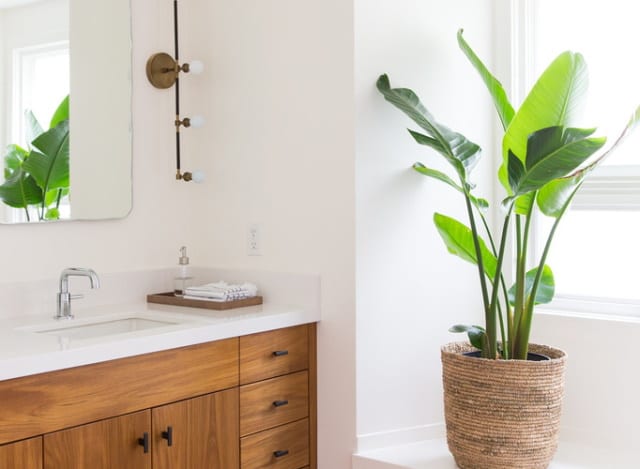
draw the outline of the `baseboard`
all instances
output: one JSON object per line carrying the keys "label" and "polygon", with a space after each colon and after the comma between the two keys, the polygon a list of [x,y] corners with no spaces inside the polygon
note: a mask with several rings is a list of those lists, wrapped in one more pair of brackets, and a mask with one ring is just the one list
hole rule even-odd
{"label": "baseboard", "polygon": [[444,423],[437,423],[421,426],[409,427],[387,431],[364,434],[357,436],[357,453],[361,453],[383,448],[394,446],[409,444],[421,441],[441,438],[445,436],[445,427]]}

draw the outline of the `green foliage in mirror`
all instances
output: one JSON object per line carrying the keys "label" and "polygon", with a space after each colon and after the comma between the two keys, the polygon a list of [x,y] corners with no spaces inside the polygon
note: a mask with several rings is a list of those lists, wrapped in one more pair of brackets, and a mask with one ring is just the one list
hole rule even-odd
{"label": "green foliage in mirror", "polygon": [[60,203],[69,193],[69,95],[62,101],[52,116],[48,130],[44,130],[31,111],[25,112],[26,132],[29,143],[28,150],[14,144],[7,147],[4,157],[4,182],[0,187],[0,198],[7,206],[24,209],[27,221],[31,221],[34,217],[38,220],[54,220],[60,217]]}

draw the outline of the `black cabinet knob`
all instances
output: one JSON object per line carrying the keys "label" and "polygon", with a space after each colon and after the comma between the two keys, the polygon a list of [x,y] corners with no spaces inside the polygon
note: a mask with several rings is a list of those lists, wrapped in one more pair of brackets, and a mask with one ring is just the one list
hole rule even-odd
{"label": "black cabinet knob", "polygon": [[273,401],[273,403],[272,403],[274,407],[279,407],[284,406],[289,404],[288,400],[275,400],[277,401]]}
{"label": "black cabinet knob", "polygon": [[284,356],[288,355],[288,350],[277,350],[277,351],[272,352],[273,356],[277,357]]}
{"label": "black cabinet knob", "polygon": [[143,432],[143,437],[138,439],[138,444],[143,447],[144,454],[149,452],[149,436],[148,432]]}
{"label": "black cabinet knob", "polygon": [[173,431],[172,426],[168,426],[166,431],[162,431],[161,436],[162,438],[167,440],[167,446],[172,446],[173,442]]}
{"label": "black cabinet knob", "polygon": [[273,457],[279,458],[285,456],[289,454],[289,451],[287,450],[277,450],[279,451],[274,451],[273,455],[275,456]]}

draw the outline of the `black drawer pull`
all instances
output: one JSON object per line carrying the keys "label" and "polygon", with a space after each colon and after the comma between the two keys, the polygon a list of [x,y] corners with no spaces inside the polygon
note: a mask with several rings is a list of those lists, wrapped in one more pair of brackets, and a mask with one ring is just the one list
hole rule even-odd
{"label": "black drawer pull", "polygon": [[273,352],[273,356],[277,357],[284,356],[288,355],[288,350],[278,350]]}
{"label": "black drawer pull", "polygon": [[274,451],[273,455],[277,458],[279,458],[285,456],[289,454],[289,451],[287,450],[277,450],[279,451]]}
{"label": "black drawer pull", "polygon": [[143,452],[148,454],[149,450],[149,436],[148,432],[143,432],[143,437],[138,439],[138,444],[143,447]]}
{"label": "black drawer pull", "polygon": [[289,404],[288,400],[275,400],[277,401],[273,401],[273,403],[272,403],[274,407],[279,407],[284,406]]}
{"label": "black drawer pull", "polygon": [[166,431],[162,431],[161,436],[162,438],[167,440],[167,446],[172,446],[173,440],[173,435],[172,426],[168,426]]}

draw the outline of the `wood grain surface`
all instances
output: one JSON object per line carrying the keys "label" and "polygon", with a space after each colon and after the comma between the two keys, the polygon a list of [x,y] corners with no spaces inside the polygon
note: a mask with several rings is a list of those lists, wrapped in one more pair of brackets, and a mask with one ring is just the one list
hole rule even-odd
{"label": "wood grain surface", "polygon": [[0,382],[0,400],[2,407],[0,414],[0,443],[11,441],[46,433],[191,397],[233,387],[238,385],[238,338],[224,340],[164,351],[15,379]]}
{"label": "wood grain surface", "polygon": [[[308,325],[302,325],[294,327],[255,334],[240,337],[240,384],[245,384],[298,371],[308,369]],[[274,355],[275,352],[286,353],[281,355]]]}
{"label": "wood grain surface", "polygon": [[303,371],[292,374],[270,379],[256,383],[245,385],[240,388],[240,434],[243,436],[297,420],[308,416],[309,407],[308,372]]}

